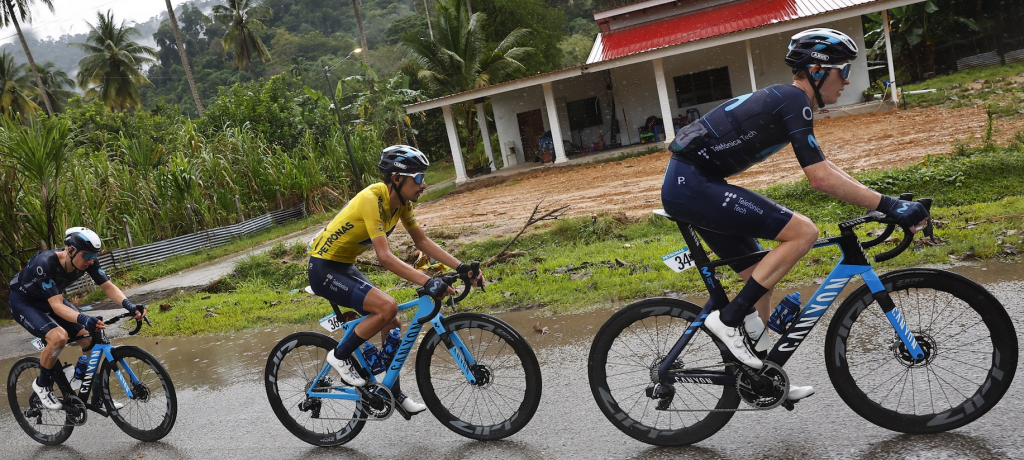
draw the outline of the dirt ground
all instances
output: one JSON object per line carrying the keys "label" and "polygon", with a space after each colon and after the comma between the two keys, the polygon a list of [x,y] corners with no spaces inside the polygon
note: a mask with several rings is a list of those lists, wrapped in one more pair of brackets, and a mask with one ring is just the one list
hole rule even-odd
{"label": "dirt ground", "polygon": [[[545,168],[513,176],[484,188],[471,185],[465,193],[457,191],[439,200],[421,205],[417,210],[418,220],[428,228],[459,227],[461,237],[503,236],[519,230],[539,201],[544,200],[542,208],[565,204],[572,205],[565,211],[565,216],[582,216],[605,212],[623,212],[633,219],[660,207],[660,186],[668,158],[666,151],[616,162]],[[827,158],[849,173],[897,167],[912,163],[930,154],[950,154],[957,143],[980,144],[985,132],[987,120],[983,107],[952,109],[916,109],[822,119],[815,123],[815,132]],[[803,176],[791,148],[787,148],[728,181],[754,190],[776,183],[800,180]],[[994,121],[994,138],[1003,145],[1024,127],[1024,116]]]}

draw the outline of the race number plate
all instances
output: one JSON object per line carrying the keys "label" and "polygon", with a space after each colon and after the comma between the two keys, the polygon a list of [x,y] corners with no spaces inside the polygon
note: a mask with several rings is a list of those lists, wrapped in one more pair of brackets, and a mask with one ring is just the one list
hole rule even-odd
{"label": "race number plate", "polygon": [[663,262],[674,271],[678,273],[695,266],[695,264],[687,247],[684,247],[662,257]]}
{"label": "race number plate", "polygon": [[43,339],[39,338],[35,338],[29,342],[36,350],[42,351],[45,347],[45,344],[43,343]]}
{"label": "race number plate", "polygon": [[320,325],[329,332],[333,332],[341,328],[342,322],[338,319],[336,314],[333,313],[324,317],[319,320]]}

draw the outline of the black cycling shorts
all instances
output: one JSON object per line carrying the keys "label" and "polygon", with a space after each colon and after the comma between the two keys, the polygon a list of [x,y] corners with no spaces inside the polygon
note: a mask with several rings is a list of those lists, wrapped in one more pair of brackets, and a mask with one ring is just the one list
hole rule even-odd
{"label": "black cycling shorts", "polygon": [[[77,337],[79,333],[85,327],[75,322],[69,321],[55,314],[47,301],[34,299],[19,294],[16,290],[12,289],[9,298],[10,310],[15,321],[31,333],[34,337],[44,338],[49,331],[57,327],[62,327],[71,338]],[[77,312],[81,311],[65,298],[63,303]]]}
{"label": "black cycling shorts", "polygon": [[[793,216],[793,211],[760,194],[728,183],[723,179],[706,173],[696,167],[673,157],[670,161],[664,177],[662,191],[662,203],[665,210],[673,218],[692,224],[705,243],[722,259],[744,256],[762,250],[757,238],[774,240]],[[747,261],[729,265],[737,272],[744,270],[758,261]]]}
{"label": "black cycling shorts", "polygon": [[323,297],[338,305],[352,309],[364,316],[368,315],[363,309],[363,302],[368,292],[375,287],[369,279],[356,268],[355,264],[336,262],[310,256],[308,275],[311,288],[316,295]]}

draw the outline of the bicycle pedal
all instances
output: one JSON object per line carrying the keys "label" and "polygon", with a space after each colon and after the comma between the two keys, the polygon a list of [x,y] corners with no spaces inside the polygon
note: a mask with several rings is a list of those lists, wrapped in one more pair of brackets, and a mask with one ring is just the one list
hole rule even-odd
{"label": "bicycle pedal", "polygon": [[395,404],[394,408],[406,421],[411,420],[413,414],[411,414],[404,409],[401,405],[402,404]]}
{"label": "bicycle pedal", "polygon": [[794,403],[795,405],[795,402],[791,400],[787,400],[782,403],[782,406],[788,411],[793,411],[795,408]]}

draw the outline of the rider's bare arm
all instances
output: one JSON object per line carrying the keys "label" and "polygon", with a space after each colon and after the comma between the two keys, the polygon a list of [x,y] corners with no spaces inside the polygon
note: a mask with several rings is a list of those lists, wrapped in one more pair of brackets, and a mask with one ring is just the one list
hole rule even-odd
{"label": "rider's bare arm", "polygon": [[[48,304],[56,315],[72,323],[77,323],[79,312],[69,307],[63,303],[64,299],[62,295],[56,295],[47,299]],[[105,329],[105,324],[101,321],[97,323],[97,329]]]}
{"label": "rider's bare arm", "polygon": [[803,168],[812,188],[842,201],[872,210],[877,207],[881,198],[880,194],[865,186],[839,168],[830,161],[825,160]]}

